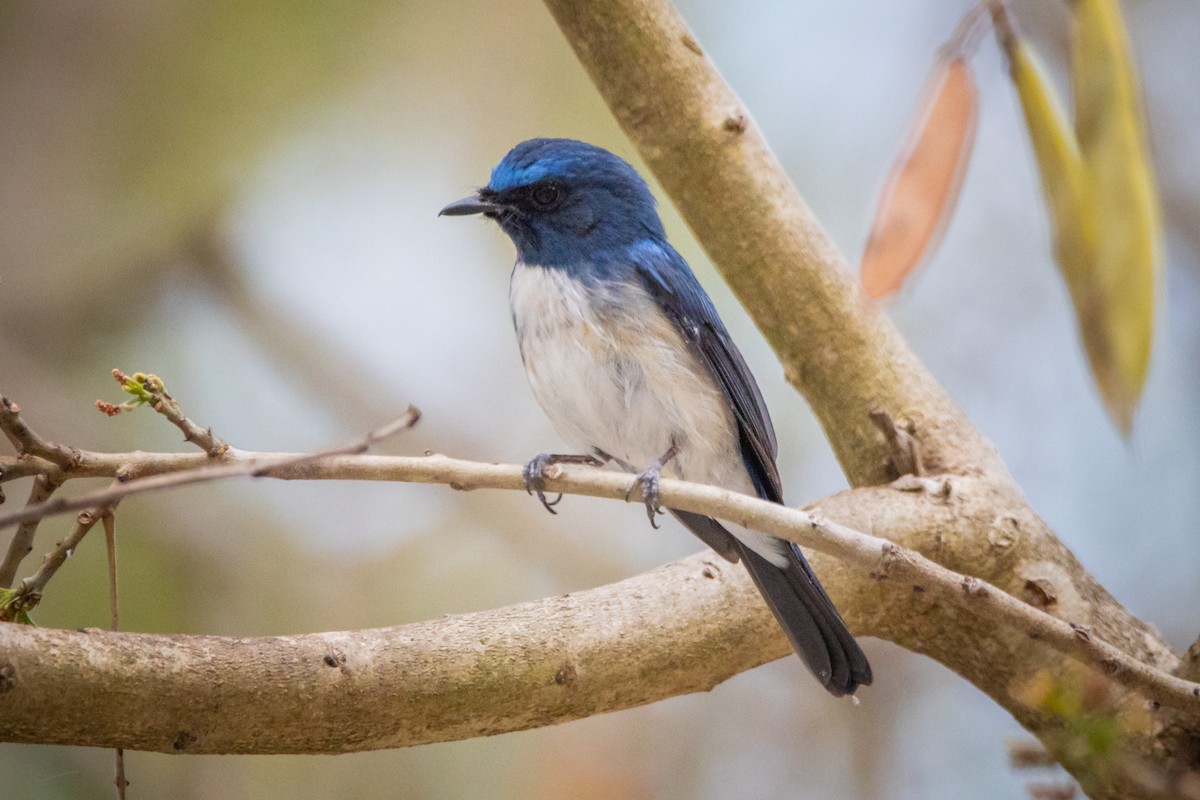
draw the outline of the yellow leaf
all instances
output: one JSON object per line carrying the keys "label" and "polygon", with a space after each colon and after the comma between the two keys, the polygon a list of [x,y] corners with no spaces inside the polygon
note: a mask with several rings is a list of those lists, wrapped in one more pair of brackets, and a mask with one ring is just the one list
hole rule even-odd
{"label": "yellow leaf", "polygon": [[1096,210],[1098,236],[1095,266],[1086,295],[1101,298],[1101,310],[1079,316],[1089,361],[1109,411],[1123,433],[1131,429],[1133,412],[1145,383],[1150,358],[1158,266],[1159,210],[1137,77],[1117,0],[1075,0],[1072,45],[1072,82],[1075,93],[1075,129],[1092,199]]}

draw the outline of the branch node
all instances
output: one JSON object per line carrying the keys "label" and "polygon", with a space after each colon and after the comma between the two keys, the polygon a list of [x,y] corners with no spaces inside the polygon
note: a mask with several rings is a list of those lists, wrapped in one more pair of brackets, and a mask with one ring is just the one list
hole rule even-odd
{"label": "branch node", "polygon": [[348,671],[346,666],[347,660],[345,654],[339,650],[335,649],[331,649],[323,657],[323,662],[327,667],[339,669],[345,675]]}
{"label": "branch node", "polygon": [[902,566],[908,562],[907,556],[904,550],[893,542],[885,541],[880,546],[880,555],[877,568],[872,570],[868,574],[871,579],[878,581],[884,581],[889,579],[896,568]]}
{"label": "branch node", "polygon": [[884,462],[886,471],[895,479],[906,475],[923,476],[925,472],[919,441],[915,438],[915,430],[910,422],[898,426],[890,413],[880,405],[875,405],[869,410],[868,417],[884,438]]}
{"label": "branch node", "polygon": [[554,676],[554,680],[557,685],[569,687],[573,686],[577,683],[578,677],[578,672],[576,667],[573,663],[568,662],[559,669]]}
{"label": "branch node", "polygon": [[0,695],[10,692],[17,688],[18,682],[18,678],[16,668],[11,662],[6,662],[0,665]]}
{"label": "branch node", "polygon": [[1023,598],[1030,605],[1044,611],[1057,603],[1057,591],[1055,586],[1050,580],[1043,578],[1028,578],[1023,587]]}
{"label": "branch node", "polygon": [[1005,513],[997,516],[988,528],[987,537],[990,547],[996,551],[1001,552],[1012,549],[1021,539],[1021,529],[1018,519],[1012,514]]}
{"label": "branch node", "polygon": [[80,456],[79,451],[73,448],[67,448],[43,439],[30,428],[20,416],[21,407],[6,397],[0,397],[0,431],[3,431],[19,456],[35,456],[49,461],[65,470],[69,470],[78,464]]}
{"label": "branch node", "polygon": [[735,135],[743,134],[748,129],[748,122],[745,114],[739,108],[734,108],[727,112],[722,123],[723,129]]}
{"label": "branch node", "polygon": [[964,593],[969,596],[980,597],[986,597],[989,593],[989,588],[987,584],[974,576],[964,576],[961,582],[961,587]]}
{"label": "branch node", "polygon": [[186,730],[180,730],[172,743],[173,750],[177,752],[182,752],[186,750],[198,741],[198,735]]}
{"label": "branch node", "polygon": [[689,34],[684,34],[681,38],[681,43],[690,51],[699,56],[703,56],[704,54],[703,49],[696,39]]}

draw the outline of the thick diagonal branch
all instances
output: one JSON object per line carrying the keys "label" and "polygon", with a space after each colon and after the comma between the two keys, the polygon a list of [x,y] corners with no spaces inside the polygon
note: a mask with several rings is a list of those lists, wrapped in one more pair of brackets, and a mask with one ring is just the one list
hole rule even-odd
{"label": "thick diagonal branch", "polygon": [[[842,261],[741,104],[667,0],[545,0],[550,11],[615,116],[782,361],[788,378],[810,401],[852,485],[882,484],[887,473],[878,435],[868,420],[876,407],[913,430],[927,471],[984,477],[1004,501],[990,510],[996,519],[1025,520],[1020,532],[1024,550],[1040,554],[1045,583],[1070,587],[1072,600],[1080,600],[1110,641],[1123,640],[1134,648],[1148,628],[1123,609],[1083,570],[1073,556],[1025,504],[995,451],[909,350],[891,324],[863,301]],[[1192,768],[1186,753],[1199,746],[1200,720],[1190,714],[1172,730],[1188,732],[1175,740],[1146,735],[1132,747],[1141,756],[1184,769]],[[986,648],[935,656],[972,680],[1035,731],[1046,725],[1025,715],[1011,697],[993,692],[986,661],[995,652]],[[997,584],[1017,589],[1022,580],[1016,564],[993,561]],[[1104,787],[1088,786],[1093,796],[1131,797],[1116,779]],[[1150,633],[1151,649],[1163,649],[1159,637]]]}
{"label": "thick diagonal branch", "polygon": [[853,485],[881,483],[888,479],[879,452],[880,436],[869,419],[872,407],[880,406],[896,419],[912,421],[921,442],[925,466],[930,472],[1005,475],[993,449],[907,347],[891,323],[864,300],[835,248],[759,132],[750,115],[707,58],[681,18],[666,0],[546,0],[547,6],[615,116],[701,243],[779,356],[789,380],[809,400]]}

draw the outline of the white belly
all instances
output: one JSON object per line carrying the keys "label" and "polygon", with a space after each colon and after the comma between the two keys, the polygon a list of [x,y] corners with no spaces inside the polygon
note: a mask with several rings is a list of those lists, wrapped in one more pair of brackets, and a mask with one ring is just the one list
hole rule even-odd
{"label": "white belly", "polygon": [[[754,496],[756,492],[742,460],[736,423],[727,400],[703,363],[642,287],[630,286],[589,289],[560,270],[517,263],[510,283],[510,302],[525,369],[534,396],[565,441],[582,454],[598,449],[637,470],[645,469],[674,445],[678,453],[663,471],[686,480],[714,485]],[[782,569],[788,564],[781,540],[737,526],[729,526],[734,535]]]}
{"label": "white belly", "polygon": [[517,264],[512,277],[510,301],[525,368],[533,393],[561,436],[584,453],[595,447],[641,470],[675,445],[678,452],[672,471],[685,479],[727,485],[731,479],[729,465],[741,467],[733,415],[723,394],[679,332],[640,286],[589,290],[560,270]]}

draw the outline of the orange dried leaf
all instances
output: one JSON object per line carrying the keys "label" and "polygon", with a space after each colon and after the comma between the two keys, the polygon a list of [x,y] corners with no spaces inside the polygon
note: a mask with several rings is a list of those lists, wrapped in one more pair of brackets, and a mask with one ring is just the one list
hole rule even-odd
{"label": "orange dried leaf", "polygon": [[905,280],[935,248],[953,210],[964,176],[974,138],[978,107],[978,97],[972,70],[963,54],[939,57],[924,91],[916,120],[911,128],[903,151],[891,169],[871,230],[861,264],[861,279],[868,297],[878,299],[893,294],[901,288]]}

